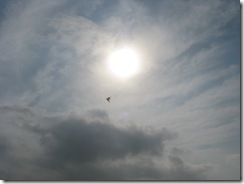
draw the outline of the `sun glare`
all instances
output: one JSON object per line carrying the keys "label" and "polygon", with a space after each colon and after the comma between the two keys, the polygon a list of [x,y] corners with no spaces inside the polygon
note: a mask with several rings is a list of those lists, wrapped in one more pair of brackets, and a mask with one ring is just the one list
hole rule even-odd
{"label": "sun glare", "polygon": [[126,79],[131,77],[137,73],[138,72],[139,64],[139,59],[137,54],[135,50],[128,48],[124,48],[115,51],[110,54],[108,62],[109,68],[113,74],[114,73],[117,76],[123,79]]}

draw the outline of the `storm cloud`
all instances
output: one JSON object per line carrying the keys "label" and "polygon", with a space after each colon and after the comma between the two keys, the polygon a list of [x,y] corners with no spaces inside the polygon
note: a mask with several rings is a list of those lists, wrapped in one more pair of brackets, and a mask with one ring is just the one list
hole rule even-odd
{"label": "storm cloud", "polygon": [[[148,130],[136,127],[119,128],[106,122],[97,122],[79,117],[73,117],[67,114],[66,116],[55,116],[49,117],[26,107],[15,107],[5,106],[0,108],[0,134],[3,135],[0,140],[0,145],[1,149],[0,153],[1,157],[0,161],[4,168],[0,170],[1,178],[5,180],[81,180],[105,180],[109,179],[116,180],[128,179],[132,180],[149,179],[153,178],[166,180],[171,179],[193,179],[204,178],[203,173],[207,170],[206,166],[198,168],[193,167],[184,163],[181,158],[169,156],[164,150],[164,146],[165,142],[177,139],[177,133],[166,129],[158,130]],[[166,159],[165,165],[158,165],[159,162],[163,163]],[[93,110],[94,112],[99,114],[99,110]]]}

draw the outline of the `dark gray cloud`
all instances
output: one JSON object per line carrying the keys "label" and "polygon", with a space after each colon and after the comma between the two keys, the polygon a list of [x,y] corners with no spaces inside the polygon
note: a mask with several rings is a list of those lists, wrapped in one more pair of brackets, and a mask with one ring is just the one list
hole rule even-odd
{"label": "dark gray cloud", "polygon": [[10,149],[9,144],[8,146],[8,141],[4,136],[0,136],[0,148],[1,152],[0,150],[0,155],[2,158],[7,155],[7,154]]}
{"label": "dark gray cloud", "polygon": [[199,180],[204,179],[203,175],[212,170],[211,166],[207,166],[207,165],[200,167],[191,167],[184,162],[179,156],[169,156],[169,160],[172,162],[173,168],[172,167],[173,172],[172,172],[175,176],[172,178],[177,178],[181,180]]}
{"label": "dark gray cloud", "polygon": [[184,163],[180,166],[172,162],[171,164],[171,168],[167,168],[157,167],[156,164],[146,165],[141,165],[142,161],[135,164],[123,163],[116,167],[108,165],[107,166],[101,165],[93,166],[95,165],[88,165],[85,167],[75,167],[77,169],[69,170],[66,176],[68,180],[90,180],[92,177],[92,180],[198,180],[205,179],[208,172],[211,171],[211,168],[207,166],[199,167],[193,167],[188,165]]}
{"label": "dark gray cloud", "polygon": [[[170,157],[168,160],[164,150],[165,142],[176,138],[177,134],[169,131],[165,129],[150,131],[141,128],[131,127],[119,128],[106,122],[102,119],[98,122],[70,115],[56,116],[51,117],[34,111],[30,108],[26,108],[5,106],[0,108],[0,133],[2,136],[0,138],[0,163],[6,168],[0,170],[0,178],[6,180],[119,180],[128,179],[132,180],[145,179],[160,179],[164,180],[179,179],[197,179],[203,177],[202,173],[204,169],[195,169],[182,161],[181,158]],[[107,112],[100,110],[93,110],[93,115],[104,116],[108,117]],[[168,166],[160,166],[157,161],[162,162],[163,158],[169,161]],[[17,169],[16,166],[23,169]],[[188,166],[189,170],[185,170]]]}
{"label": "dark gray cloud", "polygon": [[[70,120],[62,122],[55,126],[51,129],[51,133],[53,138],[57,143],[55,147],[51,146],[48,150],[52,150],[52,153],[56,159],[57,154],[63,162],[66,159],[75,163],[80,162],[88,162],[95,161],[98,159],[113,159],[120,158],[125,156],[129,154],[136,155],[145,152],[147,153],[160,154],[163,148],[162,142],[164,137],[163,136],[163,132],[153,135],[149,135],[139,130],[121,130],[113,126],[106,124],[97,123],[93,123],[89,124],[84,121],[80,120],[75,121]],[[168,139],[171,137],[167,137],[164,139]],[[50,140],[45,140],[48,142]]]}

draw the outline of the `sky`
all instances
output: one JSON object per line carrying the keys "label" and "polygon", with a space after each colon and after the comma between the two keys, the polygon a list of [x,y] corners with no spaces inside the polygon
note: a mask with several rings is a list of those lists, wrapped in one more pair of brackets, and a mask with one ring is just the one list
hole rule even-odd
{"label": "sky", "polygon": [[[54,181],[142,180],[240,180],[240,38],[240,2],[236,0],[107,0],[51,0],[47,1],[37,0],[10,0],[0,2],[0,154],[0,179],[14,181],[43,180]],[[135,48],[140,59],[140,71],[127,80],[122,80],[110,72],[107,66],[109,54],[123,46]],[[111,96],[111,103],[106,102],[107,96]]]}

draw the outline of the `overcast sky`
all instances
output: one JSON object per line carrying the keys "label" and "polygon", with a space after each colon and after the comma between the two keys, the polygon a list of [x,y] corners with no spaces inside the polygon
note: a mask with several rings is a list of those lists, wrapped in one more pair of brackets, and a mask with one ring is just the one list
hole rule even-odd
{"label": "overcast sky", "polygon": [[[236,0],[88,0],[82,0],[10,0],[0,2],[0,154],[0,179],[7,180],[240,180],[240,2]],[[108,71],[107,61],[109,53],[124,45],[136,48],[140,61],[140,72],[126,80],[121,80]],[[107,96],[111,96],[111,104],[106,101]]]}

